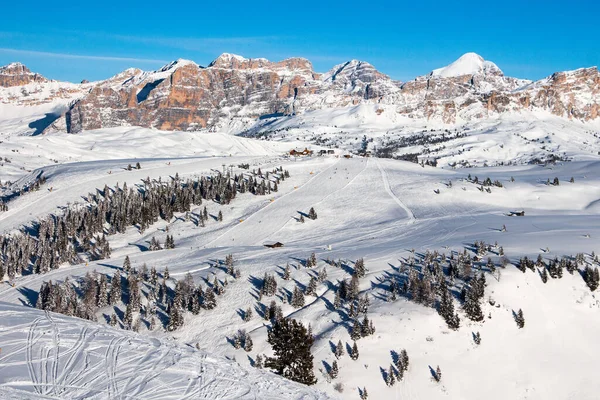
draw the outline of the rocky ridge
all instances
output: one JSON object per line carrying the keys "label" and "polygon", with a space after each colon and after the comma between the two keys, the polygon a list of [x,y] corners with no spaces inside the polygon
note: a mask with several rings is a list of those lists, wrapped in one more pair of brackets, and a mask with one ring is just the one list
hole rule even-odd
{"label": "rocky ridge", "polygon": [[[441,121],[448,124],[492,117],[506,112],[543,111],[566,118],[587,121],[598,118],[600,109],[600,75],[596,67],[556,73],[544,79],[534,82],[505,76],[497,65],[473,53],[467,53],[453,63],[407,82],[394,81],[367,62],[352,60],[336,66],[324,74],[315,72],[311,63],[303,58],[292,58],[274,63],[263,58],[251,59],[224,53],[204,68],[189,60],[177,60],[156,71],[129,69],[104,81],[82,84],[57,84],[29,71],[25,66],[16,63],[0,69],[0,101],[28,104],[14,89],[55,84],[54,90],[42,89],[47,96],[36,96],[37,102],[51,101],[57,97],[73,99],[67,111],[47,129],[77,133],[85,130],[121,126],[138,126],[169,130],[184,130],[219,129],[241,120],[250,121],[328,108],[339,108],[365,103],[389,105],[400,115],[416,119]],[[6,93],[12,89],[12,97]]]}

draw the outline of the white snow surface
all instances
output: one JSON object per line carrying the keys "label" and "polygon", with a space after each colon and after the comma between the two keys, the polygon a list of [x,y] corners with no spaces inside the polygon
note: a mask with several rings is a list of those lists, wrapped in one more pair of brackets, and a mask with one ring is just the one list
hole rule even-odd
{"label": "white snow surface", "polygon": [[[247,163],[264,171],[282,165],[292,176],[280,184],[278,192],[264,197],[241,194],[228,206],[205,202],[210,215],[223,211],[223,222],[209,220],[203,229],[179,215],[170,221],[159,221],[142,233],[132,227],[123,234],[108,236],[113,253],[109,259],[63,266],[44,275],[27,275],[0,284],[0,371],[0,398],[165,398],[257,398],[320,398],[320,393],[251,369],[250,364],[257,354],[272,354],[266,339],[268,323],[256,316],[245,323],[239,312],[257,304],[255,283],[266,273],[276,274],[279,288],[289,292],[326,266],[325,259],[344,260],[348,268],[327,267],[328,278],[299,310],[281,302],[281,296],[263,299],[266,305],[273,299],[282,306],[285,315],[311,324],[316,340],[313,350],[317,389],[337,398],[358,399],[358,388],[367,387],[371,399],[596,399],[600,384],[594,373],[599,367],[597,338],[600,333],[599,291],[591,292],[577,273],[543,283],[536,272],[522,273],[511,264],[493,276],[488,274],[484,306],[485,322],[469,322],[456,304],[462,323],[459,331],[450,331],[435,310],[406,300],[386,301],[386,285],[413,251],[461,252],[476,240],[500,244],[513,264],[524,255],[549,259],[584,252],[590,265],[592,252],[600,253],[600,125],[568,121],[545,114],[521,113],[452,126],[401,119],[390,106],[365,104],[264,121],[253,133],[256,138],[243,138],[224,133],[168,132],[132,127],[125,127],[69,134],[23,135],[29,123],[48,112],[48,107],[0,109],[0,155],[3,160],[0,172],[1,194],[16,192],[43,172],[47,180],[40,190],[15,197],[0,215],[0,233],[5,233],[73,204],[85,202],[81,197],[106,185],[136,185],[146,178],[192,177],[232,168],[239,174],[238,164]],[[104,326],[113,308],[100,309],[96,324],[38,311],[30,307],[43,281],[61,281],[68,277],[74,282],[93,270],[111,275],[123,265],[124,256],[130,256],[133,267],[169,268],[172,278],[181,279],[189,272],[197,283],[230,279],[214,310],[204,310],[196,316],[186,312],[184,327],[174,332],[143,329],[137,334]],[[352,261],[364,256],[368,272],[359,289],[371,299],[369,314],[377,330],[375,335],[358,340],[360,359],[340,358],[340,376],[330,384],[318,370],[334,360],[330,343],[351,343],[347,316],[332,309],[336,282],[350,276]],[[338,157],[359,148],[365,134],[369,150],[414,134],[446,134],[461,131],[467,135],[427,148],[440,159],[438,169],[391,159]],[[380,373],[391,365],[390,351],[407,350],[412,362],[402,382],[387,388]],[[283,155],[291,148],[322,148],[335,148],[336,155],[295,159]],[[227,340],[240,328],[252,334],[254,348],[250,353],[234,349]],[[176,242],[175,250],[141,251],[154,235],[163,243],[168,230]],[[468,174],[502,182],[503,187],[484,192],[466,180]],[[217,263],[232,253],[243,277],[233,281]],[[550,154],[566,155],[574,161],[543,165],[528,165],[530,159]],[[305,269],[298,264],[314,251],[319,259],[317,268]],[[315,206],[319,219],[298,223],[297,216]],[[521,308],[525,314],[526,326],[518,330],[511,314]],[[433,382],[429,369],[439,365],[444,374],[441,383]],[[397,149],[395,155],[424,150],[423,145]],[[293,267],[290,282],[280,278],[287,262]],[[265,249],[264,244],[279,241],[285,244],[281,249]],[[526,217],[507,217],[508,212],[526,210]],[[124,167],[139,161],[143,169],[128,171]],[[473,344],[472,333],[481,332],[482,344]],[[556,176],[560,179],[559,187],[544,184]],[[451,168],[464,160],[473,168]],[[344,385],[342,394],[333,389],[336,382]],[[513,160],[517,165],[499,165]]]}
{"label": "white snow surface", "polygon": [[234,361],[211,355],[173,340],[152,338],[78,319],[0,302],[0,339],[2,350],[0,357],[0,399],[123,399],[127,398],[144,399],[220,399],[225,400],[266,399],[273,400],[282,399],[313,400],[330,398],[316,390],[284,379],[265,371],[243,368]]}
{"label": "white snow surface", "polygon": [[493,72],[502,74],[502,71],[493,62],[484,60],[480,55],[471,52],[463,55],[455,61],[447,66],[433,70],[429,76],[445,78],[467,75],[484,74],[489,72]]}

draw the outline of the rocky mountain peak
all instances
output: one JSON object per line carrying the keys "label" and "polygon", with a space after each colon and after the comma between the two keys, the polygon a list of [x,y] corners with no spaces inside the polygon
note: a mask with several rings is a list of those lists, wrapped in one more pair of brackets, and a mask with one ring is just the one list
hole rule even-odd
{"label": "rocky mountain peak", "polygon": [[190,60],[180,58],[167,64],[161,68],[157,71],[155,72],[161,72],[172,71],[177,69],[183,67],[191,65],[195,67],[199,68],[199,65],[194,62]]}
{"label": "rocky mountain peak", "polygon": [[26,66],[18,62],[14,62],[0,68],[0,87],[8,87],[25,85],[34,82],[45,82],[48,80],[41,75],[36,73],[32,73]]}
{"label": "rocky mountain peak", "polygon": [[209,64],[208,68],[236,70],[255,70],[259,69],[278,70],[280,71],[286,69],[293,71],[298,70],[306,72],[313,72],[313,67],[311,62],[307,59],[298,57],[290,58],[277,62],[272,62],[264,58],[246,58],[238,55],[227,53],[222,54]]}

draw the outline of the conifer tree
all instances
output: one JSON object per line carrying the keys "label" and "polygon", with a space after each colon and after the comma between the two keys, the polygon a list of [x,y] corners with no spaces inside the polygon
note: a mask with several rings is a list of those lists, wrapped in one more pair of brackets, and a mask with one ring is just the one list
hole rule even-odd
{"label": "conifer tree", "polygon": [[128,329],[131,329],[133,321],[133,311],[131,305],[131,303],[127,304],[127,305],[123,321],[124,326]]}
{"label": "conifer tree", "polygon": [[233,345],[235,349],[240,349],[242,345],[242,338],[240,332],[236,332],[234,335],[233,340]]}
{"label": "conifer tree", "polygon": [[308,385],[312,385],[316,383],[316,379],[313,372],[313,357],[310,351],[314,341],[314,339],[300,322],[292,319],[282,319],[276,323],[268,333],[268,341],[273,348],[274,353],[274,357],[268,357],[266,361],[265,366],[272,369],[278,374],[294,381]]}
{"label": "conifer tree", "polygon": [[357,360],[359,357],[359,352],[356,341],[355,340],[351,349],[350,356],[350,358],[353,360]]}
{"label": "conifer tree", "polygon": [[342,343],[341,340],[339,340],[335,348],[335,352],[334,353],[336,357],[338,359],[344,355],[344,348]]}
{"label": "conifer tree", "polygon": [[176,305],[172,304],[171,304],[169,308],[169,321],[167,325],[167,330],[171,332],[176,330],[183,325],[183,316],[180,310]]}
{"label": "conifer tree", "polygon": [[223,220],[223,215],[221,209],[218,214],[217,220],[220,222],[224,221]]}
{"label": "conifer tree", "polygon": [[452,296],[445,282],[445,279],[442,279],[440,287],[441,297],[438,309],[438,313],[442,316],[450,329],[457,330],[460,325],[460,321],[459,316],[455,314],[453,301]]}
{"label": "conifer tree", "polygon": [[524,316],[522,311],[523,310],[519,309],[515,316],[515,320],[519,329],[523,328],[525,324]]}
{"label": "conifer tree", "polygon": [[129,273],[131,268],[131,264],[129,256],[126,256],[124,260],[123,269],[124,272]]}
{"label": "conifer tree", "polygon": [[338,365],[337,360],[334,360],[332,363],[329,373],[329,375],[331,378],[332,379],[336,379],[339,373],[339,369]]}
{"label": "conifer tree", "polygon": [[107,276],[103,274],[100,276],[100,280],[98,286],[98,297],[97,306],[100,308],[107,306],[109,304],[108,293],[108,285],[106,277]]}
{"label": "conifer tree", "polygon": [[254,364],[254,367],[258,369],[262,369],[263,367],[263,356],[259,354],[256,357]]}
{"label": "conifer tree", "polygon": [[205,291],[203,304],[204,308],[210,310],[216,307],[217,304],[214,290],[210,289],[208,289]]}
{"label": "conifer tree", "polygon": [[253,343],[251,337],[249,333],[247,333],[245,334],[244,343],[244,349],[247,353],[248,352],[252,351],[253,347]]}
{"label": "conifer tree", "polygon": [[246,322],[250,321],[253,315],[252,309],[253,308],[249,307],[245,310],[243,320]]}
{"label": "conifer tree", "polygon": [[359,320],[355,320],[350,335],[353,340],[356,341],[363,337],[362,333],[361,324],[357,321]]}
{"label": "conifer tree", "polygon": [[114,274],[111,281],[110,298],[110,305],[114,305],[121,301],[122,296],[121,281],[121,276],[119,271],[117,270]]}
{"label": "conifer tree", "polygon": [[361,278],[365,276],[366,272],[364,261],[364,260],[362,257],[355,262],[354,274],[359,278]]}
{"label": "conifer tree", "polygon": [[466,292],[463,308],[468,318],[474,321],[478,322],[483,320],[484,318],[479,299],[477,295],[477,289],[471,286]]}
{"label": "conifer tree", "polygon": [[306,288],[305,294],[307,295],[316,296],[317,286],[317,280],[313,277],[311,277],[309,283]]}
{"label": "conifer tree", "polygon": [[386,385],[389,386],[393,386],[395,383],[395,374],[393,366],[390,365],[386,375]]}
{"label": "conifer tree", "polygon": [[300,308],[304,306],[305,304],[305,300],[304,295],[300,289],[296,286],[293,291],[291,300],[290,304],[295,308]]}
{"label": "conifer tree", "polygon": [[409,357],[406,350],[404,349],[402,349],[400,354],[400,358],[405,371],[407,371],[409,366]]}
{"label": "conifer tree", "polygon": [[441,368],[440,370],[439,364],[436,369],[434,377],[436,381],[436,382],[440,382],[442,377]]}
{"label": "conifer tree", "polygon": [[308,214],[308,218],[313,219],[311,220],[316,220],[317,218],[317,214],[314,208],[312,207],[311,207]]}
{"label": "conifer tree", "polygon": [[368,400],[368,395],[366,387],[363,387],[362,391],[361,389],[360,398],[362,400]]}
{"label": "conifer tree", "polygon": [[286,266],[283,275],[283,279],[286,280],[286,281],[291,279],[291,272],[289,264],[286,264]]}
{"label": "conifer tree", "polygon": [[336,290],[334,301],[334,303],[333,304],[335,309],[339,309],[341,305],[340,291],[338,290]]}

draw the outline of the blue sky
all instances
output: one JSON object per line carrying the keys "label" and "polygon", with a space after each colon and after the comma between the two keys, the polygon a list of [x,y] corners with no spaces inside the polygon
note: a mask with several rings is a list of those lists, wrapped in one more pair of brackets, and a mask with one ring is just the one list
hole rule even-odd
{"label": "blue sky", "polygon": [[191,59],[204,66],[223,52],[278,60],[293,56],[302,56],[312,61],[317,71],[324,72],[336,64],[351,59],[368,61],[381,71],[396,79],[408,80],[450,63],[464,53],[473,51],[496,63],[507,75],[537,80],[553,72],[600,64],[600,45],[598,25],[600,2],[592,0],[553,1],[524,0],[492,1],[352,1],[276,2],[231,0],[227,2],[180,1],[166,2],[147,1],[55,2],[33,0],[26,2],[11,1],[3,5],[0,17],[0,66],[18,60],[49,78],[73,81],[103,79],[131,66],[152,70],[176,58]]}

